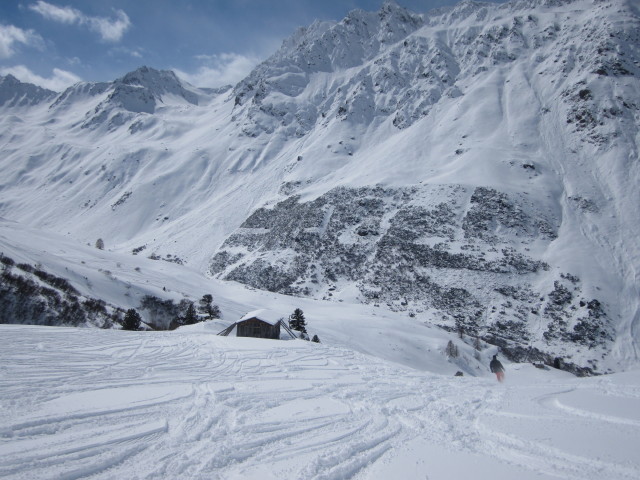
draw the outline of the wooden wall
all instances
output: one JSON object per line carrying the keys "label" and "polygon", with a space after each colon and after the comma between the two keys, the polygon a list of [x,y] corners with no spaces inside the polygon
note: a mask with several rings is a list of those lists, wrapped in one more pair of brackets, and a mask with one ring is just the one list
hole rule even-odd
{"label": "wooden wall", "polygon": [[268,338],[269,339],[279,339],[280,335],[280,325],[272,325],[256,318],[251,318],[237,323],[237,336],[240,337]]}

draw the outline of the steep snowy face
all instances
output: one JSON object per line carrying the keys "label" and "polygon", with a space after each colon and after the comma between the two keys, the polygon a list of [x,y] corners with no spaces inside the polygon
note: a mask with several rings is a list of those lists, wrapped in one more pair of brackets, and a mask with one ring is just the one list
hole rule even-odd
{"label": "steep snowy face", "polygon": [[[434,85],[442,86],[442,79],[425,81],[423,59],[418,58],[427,52],[419,42],[410,44],[402,41],[423,25],[423,17],[412,13],[394,3],[386,3],[379,12],[353,11],[338,24],[317,23],[296,33],[283,43],[281,50],[257,68],[234,88],[236,114],[244,118],[243,130],[252,137],[263,131],[271,133],[280,126],[289,134],[305,135],[323,119],[337,116],[344,119],[352,112],[363,122],[372,121],[372,113],[387,114],[404,106],[410,97],[425,94],[425,102],[434,102],[427,91]],[[400,89],[410,89],[417,80],[419,85],[406,95],[398,95]],[[391,86],[391,77],[398,79],[399,85]]]}
{"label": "steep snowy face", "polygon": [[52,100],[57,95],[56,92],[39,87],[34,85],[21,82],[10,74],[4,77],[0,76],[0,107],[19,107],[32,106]]}
{"label": "steep snowy face", "polygon": [[[378,13],[354,11],[338,24],[315,24],[294,34],[275,55],[261,65],[234,89],[236,116],[249,136],[282,130],[289,134],[304,135],[317,126],[326,125],[328,118],[348,119],[367,125],[376,118],[392,117],[395,127],[405,128],[426,115],[445,96],[461,96],[466,83],[501,68],[516,68],[517,64],[525,62],[531,67],[539,66],[537,74],[622,76],[637,74],[637,29],[632,6],[619,2],[514,2],[498,6],[468,1],[442,13],[436,12],[426,16],[415,15],[393,3],[386,3]],[[614,6],[622,3],[623,12],[613,12]]]}
{"label": "steep snowy face", "polygon": [[107,82],[81,82],[66,89],[63,93],[59,95],[51,105],[49,109],[58,109],[62,110],[72,108],[82,102],[93,99],[105,93],[111,86],[111,84]]}
{"label": "steep snowy face", "polygon": [[[184,158],[176,163],[174,150],[166,146],[199,124],[210,139],[210,126],[200,118],[209,110],[200,107],[200,102],[221,95],[226,89],[204,91],[182,82],[172,73],[143,67],[112,82],[81,82],[41,104],[28,110],[11,107],[5,111],[13,114],[0,116],[0,136],[4,141],[1,187],[0,215],[35,225],[58,229],[63,222],[72,228],[66,231],[88,238],[98,233],[95,228],[111,231],[114,242],[132,240],[137,235],[163,224],[169,219],[165,201],[169,198],[179,198],[184,186],[201,177],[202,172],[189,169],[180,170],[187,176],[180,179],[174,171]],[[180,152],[189,151],[191,138],[186,138],[184,146],[175,148]],[[130,210],[120,208],[134,193]],[[179,209],[183,213],[194,207],[183,207]]]}

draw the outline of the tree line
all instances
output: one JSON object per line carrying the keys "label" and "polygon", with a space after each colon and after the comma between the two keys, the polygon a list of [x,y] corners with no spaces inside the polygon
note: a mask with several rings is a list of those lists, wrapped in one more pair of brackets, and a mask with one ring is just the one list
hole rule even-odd
{"label": "tree line", "polygon": [[[172,330],[185,325],[191,325],[208,320],[223,318],[219,306],[213,303],[213,298],[211,294],[205,294],[198,302],[198,307],[191,301],[184,299],[177,304],[169,299],[164,300],[150,295],[143,296],[139,309],[146,311],[149,320],[145,323],[155,330]],[[135,308],[129,308],[126,313],[122,325],[124,330],[139,330],[143,322],[141,316]]]}

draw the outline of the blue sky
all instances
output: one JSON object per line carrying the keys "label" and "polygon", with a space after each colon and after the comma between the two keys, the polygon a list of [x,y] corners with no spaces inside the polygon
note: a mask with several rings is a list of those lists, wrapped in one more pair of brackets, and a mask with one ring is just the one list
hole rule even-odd
{"label": "blue sky", "polygon": [[[143,65],[161,69],[173,69],[182,77],[198,86],[218,86],[236,82],[245,76],[251,68],[277,50],[283,40],[299,26],[307,26],[315,20],[341,20],[351,9],[378,10],[384,0],[76,0],[1,0],[0,5],[0,75],[12,74],[21,80],[59,91],[78,81],[110,81]],[[399,4],[415,12],[423,13],[444,5],[456,3],[456,0],[398,0]]]}

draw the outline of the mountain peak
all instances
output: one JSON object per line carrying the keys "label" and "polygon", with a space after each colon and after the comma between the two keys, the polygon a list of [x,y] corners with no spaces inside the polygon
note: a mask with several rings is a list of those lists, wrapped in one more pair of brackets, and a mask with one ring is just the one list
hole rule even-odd
{"label": "mountain peak", "polygon": [[401,15],[417,15],[412,13],[407,9],[400,5],[394,0],[385,0],[381,7],[378,14],[382,17],[387,17]]}
{"label": "mountain peak", "polygon": [[164,88],[170,85],[178,86],[182,86],[182,82],[178,78],[173,71],[167,70],[159,70],[145,66],[141,66],[140,68],[126,74],[122,77],[116,80],[116,83],[120,83],[130,85],[138,85],[150,88],[152,88],[160,86]]}
{"label": "mountain peak", "polygon": [[30,83],[26,83],[21,81],[11,74],[4,76],[0,76],[0,106],[31,106],[53,98],[57,93],[51,90],[46,89]]}
{"label": "mountain peak", "polygon": [[10,85],[14,85],[20,83],[21,83],[16,77],[10,74],[5,75],[4,77],[0,76],[0,84],[4,84],[5,83]]}
{"label": "mountain peak", "polygon": [[131,89],[127,87],[137,87],[145,89],[147,95],[151,95],[157,100],[162,101],[162,97],[168,94],[181,97],[189,103],[196,105],[198,104],[198,95],[195,91],[196,89],[182,81],[170,70],[159,70],[145,66],[143,66],[117,79],[114,83],[116,91],[126,85],[125,91]]}
{"label": "mountain peak", "polygon": [[[84,122],[84,126],[94,126],[102,123],[105,118],[111,117],[111,110],[124,110],[133,114],[142,113],[153,114],[158,105],[177,102],[198,105],[200,97],[203,92],[181,81],[173,71],[157,70],[146,66],[142,66],[118,79],[111,84],[112,91],[106,99],[98,105],[90,120]],[[122,116],[116,113],[112,120],[116,119],[115,126],[122,124],[129,115]]]}
{"label": "mountain peak", "polygon": [[[310,74],[335,72],[364,65],[386,50],[396,46],[424,24],[424,17],[409,11],[392,1],[387,1],[378,12],[370,12],[358,9],[350,11],[344,19],[339,22],[314,22],[309,28],[300,28],[284,42],[280,50],[264,62],[256,67],[249,76],[237,84],[234,89],[235,103],[239,108],[251,100],[250,104],[259,110],[262,99],[272,91],[292,97],[299,95],[306,87]],[[308,124],[314,122],[318,112],[312,112],[307,116]],[[261,112],[252,117],[262,116]]]}

